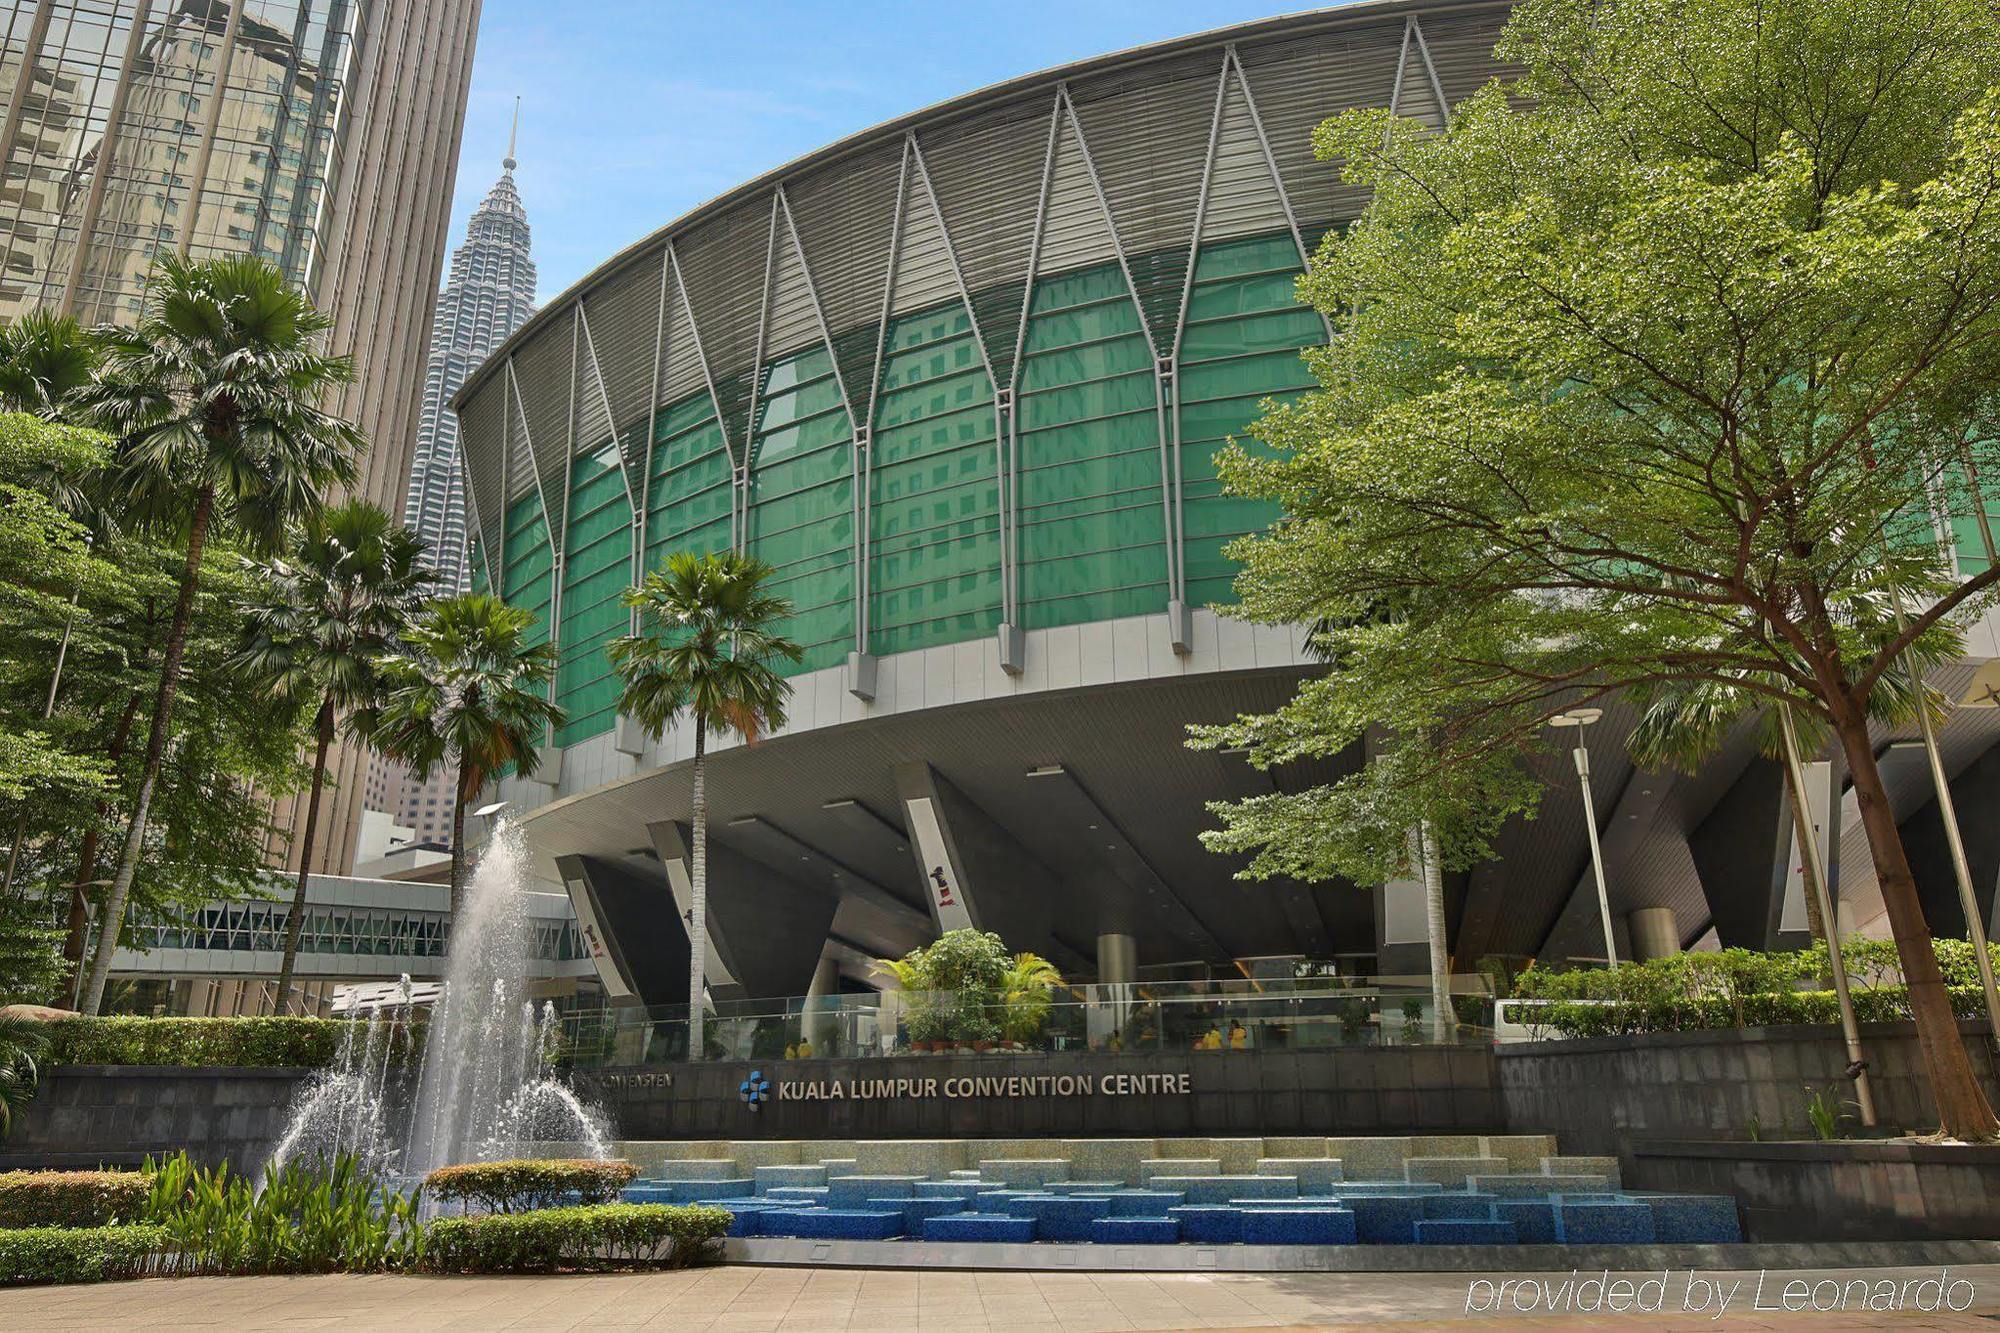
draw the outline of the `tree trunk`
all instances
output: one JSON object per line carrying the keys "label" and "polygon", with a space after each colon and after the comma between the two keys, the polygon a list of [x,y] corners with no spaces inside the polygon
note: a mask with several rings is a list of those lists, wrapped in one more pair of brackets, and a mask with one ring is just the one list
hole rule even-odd
{"label": "tree trunk", "polygon": [[278,978],[276,1003],[279,1014],[289,1012],[289,1001],[305,913],[310,871],[310,860],[313,853],[329,749],[334,735],[334,703],[330,690],[324,698],[316,720],[316,748],[309,802],[300,845],[300,862]]}
{"label": "tree trunk", "polygon": [[99,926],[99,938],[80,1012],[91,1015],[99,1011],[144,843],[153,795],[162,765],[191,614],[200,578],[200,561],[213,506],[213,485],[202,488],[194,510],[179,592],[164,651],[145,757],[133,812]]}
{"label": "tree trunk", "polygon": [[689,919],[690,962],[689,1019],[689,1060],[701,1060],[703,1051],[705,1006],[707,814],[705,788],[705,729],[703,721],[696,717],[691,809],[692,829],[691,905]]}
{"label": "tree trunk", "polygon": [[462,760],[460,761],[452,819],[451,866],[449,903],[453,923],[456,924],[463,897],[465,856],[464,851],[464,824],[467,803],[476,792],[467,791],[468,772]]}
{"label": "tree trunk", "polygon": [[1452,1006],[1450,991],[1450,964],[1447,937],[1445,901],[1438,847],[1431,825],[1426,820],[1416,831],[1425,897],[1431,985],[1436,1040],[1441,1044],[1452,1040],[1456,1027],[1456,1016]]}
{"label": "tree trunk", "polygon": [[1835,728],[1847,760],[1882,897],[1894,937],[1931,1091],[1945,1134],[1963,1140],[1988,1141],[2000,1133],[2000,1126],[1976,1079],[1962,1041],[1889,800],[1881,780],[1865,718],[1852,701],[1844,696],[1829,700]]}
{"label": "tree trunk", "polygon": [[[63,992],[65,996],[76,996],[81,981],[89,917],[89,893],[91,881],[95,878],[100,840],[98,824],[108,814],[109,802],[99,801],[95,808],[96,820],[86,833],[80,848],[78,869],[72,884],[63,955],[70,966]],[[135,690],[130,696],[107,749],[107,760],[114,771],[122,758],[144,696]]]}

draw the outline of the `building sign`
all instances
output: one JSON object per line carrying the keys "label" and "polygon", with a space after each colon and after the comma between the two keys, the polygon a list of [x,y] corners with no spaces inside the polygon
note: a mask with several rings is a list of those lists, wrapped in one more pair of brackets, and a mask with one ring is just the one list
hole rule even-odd
{"label": "building sign", "polygon": [[586,1076],[588,1081],[601,1091],[657,1090],[672,1089],[674,1076],[669,1072],[662,1071],[650,1072],[594,1073]]}
{"label": "building sign", "polygon": [[965,1100],[969,1099],[1173,1097],[1191,1095],[1191,1073],[1086,1074],[809,1080],[782,1080],[775,1083],[775,1101]]}

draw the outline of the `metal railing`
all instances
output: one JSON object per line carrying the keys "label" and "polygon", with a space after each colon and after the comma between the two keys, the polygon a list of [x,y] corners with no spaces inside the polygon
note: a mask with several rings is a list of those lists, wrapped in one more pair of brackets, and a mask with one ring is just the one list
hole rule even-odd
{"label": "metal railing", "polygon": [[[1453,1014],[1439,1023],[1427,982],[1416,979],[1342,978],[1247,982],[1170,982],[1058,986],[1041,1000],[984,993],[887,991],[879,993],[715,1002],[704,1022],[704,1058],[769,1061],[904,1056],[939,1053],[1182,1052],[1244,1052],[1426,1044],[1477,1045],[1493,1041],[1493,999],[1482,976],[1454,977]],[[687,1006],[580,1009],[562,1018],[567,1054],[579,1068],[680,1063],[688,1057]]]}

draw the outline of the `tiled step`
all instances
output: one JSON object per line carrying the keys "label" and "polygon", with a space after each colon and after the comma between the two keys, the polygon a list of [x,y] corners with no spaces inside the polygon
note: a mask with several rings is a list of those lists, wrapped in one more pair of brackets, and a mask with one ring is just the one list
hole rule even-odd
{"label": "tiled step", "polygon": [[1078,1194],[1106,1194],[1131,1188],[1124,1182],[1108,1180],[1092,1181],[1067,1180],[1049,1182],[1041,1188],[1050,1193],[1071,1195]]}
{"label": "tiled step", "polygon": [[1656,1241],[1662,1243],[1687,1243],[1710,1244],[1739,1243],[1742,1239],[1739,1212],[1734,1199],[1723,1195],[1648,1194],[1631,1196],[1651,1210]]}
{"label": "tiled step", "polygon": [[763,1191],[762,1196],[777,1202],[790,1203],[797,1206],[824,1205],[829,1192],[828,1186],[775,1186]]}
{"label": "tiled step", "polygon": [[1345,1176],[1351,1180],[1402,1180],[1406,1178],[1404,1165],[1410,1154],[1410,1140],[1406,1137],[1331,1137],[1326,1140],[1324,1156],[1341,1159]]}
{"label": "tiled step", "polygon": [[1115,1217],[1167,1217],[1170,1209],[1186,1202],[1185,1192],[1178,1191],[1131,1189],[1109,1191],[1105,1196],[1111,1201],[1111,1215]]}
{"label": "tiled step", "polygon": [[1552,1203],[1546,1199],[1503,1198],[1493,1206],[1496,1220],[1509,1222],[1514,1226],[1517,1242],[1524,1244],[1552,1244],[1556,1242],[1556,1230]]}
{"label": "tiled step", "polygon": [[901,1210],[873,1209],[813,1209],[791,1210],[774,1208],[765,1210],[760,1219],[761,1234],[802,1238],[868,1240],[891,1239],[904,1233],[904,1219]]}
{"label": "tiled step", "polygon": [[1483,1174],[1504,1174],[1505,1163],[1502,1158],[1483,1156],[1413,1156],[1405,1161],[1405,1179],[1412,1182],[1425,1181],[1440,1183],[1450,1188],[1465,1188],[1471,1176]]}
{"label": "tiled step", "polygon": [[1470,1177],[1470,1188],[1507,1197],[1534,1198],[1560,1194],[1603,1193],[1613,1188],[1607,1177],[1596,1175],[1509,1174],[1505,1175],[1477,1175]]}
{"label": "tiled step", "polygon": [[1564,1244],[1653,1244],[1656,1236],[1652,1208],[1638,1201],[1587,1202],[1564,1199],[1555,1206],[1557,1242]]}
{"label": "tiled step", "polygon": [[1031,1197],[1052,1197],[1040,1191],[1023,1190],[986,1189],[975,1195],[965,1211],[986,1214],[1012,1215],[1009,1205],[1016,1199]]}
{"label": "tiled step", "polygon": [[913,1196],[915,1184],[921,1177],[902,1175],[847,1175],[829,1177],[827,1201],[830,1206],[838,1208],[860,1204],[872,1199],[889,1198],[907,1198]]}
{"label": "tiled step", "polygon": [[1034,1218],[1014,1216],[1010,1214],[962,1213],[944,1215],[927,1219],[923,1224],[922,1238],[931,1241],[1029,1242],[1036,1240],[1036,1224]]}
{"label": "tiled step", "polygon": [[1139,1182],[1142,1187],[1150,1187],[1153,1177],[1160,1175],[1185,1176],[1213,1176],[1223,1174],[1220,1158],[1165,1158],[1143,1160],[1139,1165]]}
{"label": "tiled step", "polygon": [[1422,1197],[1424,1219],[1430,1220],[1491,1220],[1495,1217],[1494,1208],[1498,1201],[1497,1194],[1446,1191]]}
{"label": "tiled step", "polygon": [[1424,1199],[1418,1196],[1360,1195],[1346,1197],[1346,1205],[1355,1215],[1359,1242],[1366,1244],[1409,1244],[1414,1242],[1413,1226],[1416,1222],[1424,1219]]}
{"label": "tiled step", "polygon": [[732,1179],[695,1180],[664,1183],[663,1187],[672,1190],[675,1203],[696,1203],[725,1198],[751,1196],[754,1192],[754,1182],[747,1178]]}
{"label": "tiled step", "polygon": [[758,1194],[762,1194],[775,1187],[798,1186],[825,1186],[827,1177],[826,1169],[822,1165],[786,1164],[757,1166],[752,1172]]}
{"label": "tiled step", "polygon": [[1583,1156],[1551,1155],[1542,1158],[1540,1170],[1545,1174],[1566,1175],[1596,1175],[1606,1177],[1611,1183],[1613,1188],[1618,1188],[1621,1180],[1619,1160],[1616,1156]]}
{"label": "tiled step", "polygon": [[1293,1176],[1298,1180],[1301,1189],[1318,1192],[1343,1179],[1342,1160],[1335,1158],[1279,1158],[1268,1157],[1257,1160],[1255,1174]]}
{"label": "tiled step", "polygon": [[1069,1176],[1069,1162],[1065,1159],[982,1159],[978,1165],[980,1178],[984,1181],[1011,1187],[1042,1186],[1057,1181],[1067,1180]]}
{"label": "tiled step", "polygon": [[1080,1242],[1090,1239],[1090,1222],[1110,1216],[1110,1200],[1102,1196],[1033,1195],[1010,1200],[1008,1211],[1017,1216],[1032,1217],[1036,1222],[1036,1233],[1043,1241]]}
{"label": "tiled step", "polygon": [[1414,1227],[1414,1242],[1421,1245],[1491,1245],[1516,1243],[1516,1230],[1512,1222],[1495,1220],[1439,1219],[1425,1219],[1417,1222]]}
{"label": "tiled step", "polygon": [[1166,1217],[1136,1216],[1114,1216],[1092,1220],[1087,1240],[1099,1244],[1171,1244],[1180,1242],[1180,1222]]}
{"label": "tiled step", "polygon": [[1241,1241],[1246,1244],[1287,1245],[1345,1245],[1357,1243],[1357,1216],[1348,1209],[1317,1208],[1266,1209],[1249,1207],[1241,1210]]}
{"label": "tiled step", "polygon": [[1184,1176],[1154,1175],[1148,1184],[1152,1188],[1184,1192],[1191,1204],[1221,1204],[1243,1199],[1280,1198],[1296,1197],[1299,1192],[1299,1183],[1296,1177],[1263,1175],[1190,1175]]}
{"label": "tiled step", "polygon": [[932,1217],[954,1214],[964,1210],[962,1201],[951,1198],[925,1198],[903,1197],[871,1199],[866,1202],[865,1207],[872,1210],[897,1210],[903,1215],[905,1234],[921,1235],[923,1222]]}
{"label": "tiled step", "polygon": [[954,1180],[945,1181],[916,1181],[912,1187],[913,1196],[919,1198],[947,1198],[968,1201],[986,1188],[974,1180]]}
{"label": "tiled step", "polygon": [[1182,1239],[1187,1242],[1201,1244],[1240,1244],[1242,1237],[1242,1211],[1231,1207],[1215,1205],[1183,1205],[1170,1208],[1169,1216],[1180,1224]]}
{"label": "tiled step", "polygon": [[1506,1171],[1510,1173],[1538,1172],[1542,1169],[1542,1159],[1559,1151],[1555,1135],[1500,1135],[1486,1136],[1482,1141],[1484,1155],[1502,1158],[1507,1164]]}
{"label": "tiled step", "polygon": [[647,1170],[643,1178],[648,1181],[674,1182],[695,1181],[716,1181],[742,1178],[734,1159],[683,1159],[660,1161]]}

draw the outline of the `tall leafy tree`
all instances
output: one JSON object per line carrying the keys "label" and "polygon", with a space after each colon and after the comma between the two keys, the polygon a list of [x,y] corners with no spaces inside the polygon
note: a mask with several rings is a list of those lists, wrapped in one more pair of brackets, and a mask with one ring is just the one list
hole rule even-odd
{"label": "tall leafy tree", "polygon": [[149,816],[170,733],[191,614],[211,526],[220,523],[248,549],[275,549],[291,525],[319,510],[330,487],[353,481],[365,442],[356,428],[318,406],[326,390],[353,377],[349,359],[324,353],[319,343],[331,323],[269,263],[244,256],[194,262],[168,257],[157,263],[139,325],[103,333],[105,362],[98,379],[81,397],[86,412],[120,441],[115,462],[123,504],[134,523],[184,542],[184,559],[174,611],[162,652],[141,773],[117,866],[105,901],[98,947],[82,1001],[86,1013],[98,1009],[146,838]]}
{"label": "tall leafy tree", "polygon": [[314,751],[305,820],[299,835],[299,865],[278,980],[280,1004],[288,1004],[298,952],[329,752],[340,720],[373,703],[382,685],[377,663],[396,648],[400,634],[415,616],[431,578],[426,568],[427,545],[378,507],[363,500],[351,500],[306,521],[296,553],[262,561],[257,570],[261,599],[246,607],[246,635],[239,661],[250,676],[313,710]]}
{"label": "tall leafy tree", "polygon": [[[1512,17],[1500,53],[1526,72],[1463,103],[1442,135],[1378,112],[1348,113],[1318,130],[1317,149],[1373,194],[1362,218],[1323,241],[1301,289],[1340,335],[1308,356],[1321,387],[1256,427],[1272,453],[1225,456],[1228,484],[1281,502],[1286,521],[1242,545],[1244,613],[1262,621],[1325,622],[1330,667],[1276,714],[1205,732],[1203,741],[1250,745],[1260,761],[1339,751],[1376,723],[1398,738],[1394,755],[1329,788],[1224,808],[1211,845],[1259,851],[1259,861],[1315,861],[1325,820],[1377,811],[1427,784],[1488,784],[1453,855],[1475,855],[1501,819],[1540,796],[1519,754],[1546,748],[1545,720],[1584,700],[1700,683],[1786,705],[1824,726],[1853,783],[1943,1129],[1980,1140],[2000,1130],[1963,1050],[1869,733],[1875,697],[1907,652],[1956,654],[1959,624],[1993,606],[2000,566],[1961,577],[1933,512],[1973,513],[2000,457],[1991,431],[2000,381],[2000,19],[1983,0],[1528,0]],[[1393,841],[1339,865],[1359,878],[1393,853]]]}
{"label": "tall leafy tree", "polygon": [[608,657],[624,681],[620,710],[656,738],[683,713],[693,724],[690,950],[690,1059],[701,1058],[705,993],[707,865],[706,742],[710,730],[731,730],[753,743],[759,735],[782,725],[790,689],[777,664],[800,661],[803,649],[777,629],[792,610],[789,602],[765,589],[773,569],[760,560],[733,552],[696,554],[681,551],[626,595],[626,604],[640,613],[639,632],[612,641]]}
{"label": "tall leafy tree", "polygon": [[455,915],[462,903],[466,867],[464,821],[468,806],[488,783],[511,769],[518,776],[533,777],[540,745],[565,714],[547,697],[558,660],[552,644],[530,644],[534,614],[486,594],[473,593],[433,600],[404,634],[404,649],[380,661],[381,687],[374,702],[354,713],[354,729],[379,751],[408,765],[419,783],[448,764],[456,766],[450,904]]}
{"label": "tall leafy tree", "polygon": [[63,416],[91,380],[100,356],[96,337],[80,328],[74,318],[37,308],[0,327],[0,410],[24,412],[51,419]]}

